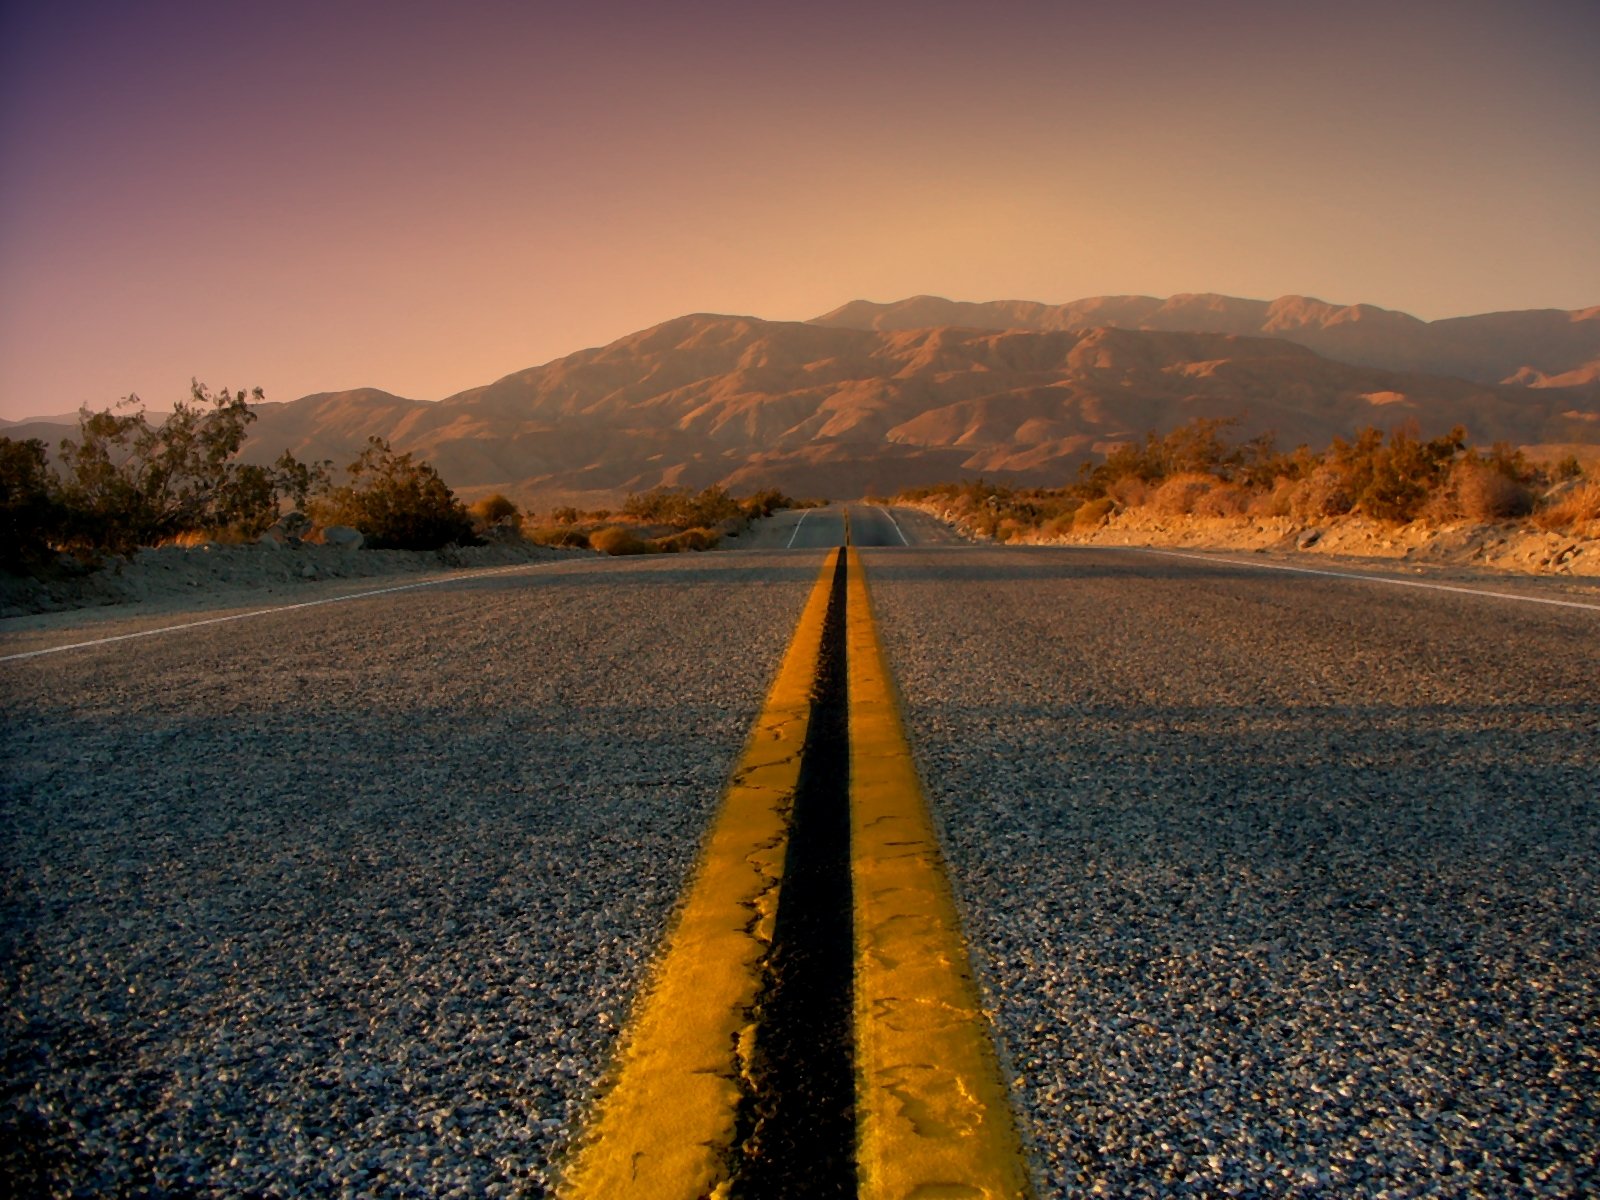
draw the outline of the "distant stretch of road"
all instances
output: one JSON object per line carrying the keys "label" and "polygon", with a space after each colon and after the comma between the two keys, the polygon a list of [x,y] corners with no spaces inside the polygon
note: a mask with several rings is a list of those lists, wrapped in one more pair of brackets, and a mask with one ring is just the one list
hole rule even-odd
{"label": "distant stretch of road", "polygon": [[[5,1021],[0,1170],[18,1194],[514,1194],[554,1187],[823,565],[844,524],[835,507],[783,516],[768,550],[565,562],[0,663],[1,1020]],[[1039,1198],[1160,1194],[1577,1196],[1596,1193],[1595,1099],[1600,1086],[1600,612],[1129,551],[933,544],[923,515],[854,503],[849,525],[936,826]],[[136,614],[29,633],[0,622],[0,655],[152,627]],[[968,1118],[956,1107],[915,1109],[929,1128]]]}
{"label": "distant stretch of road", "polygon": [[894,511],[879,505],[854,504],[849,506],[833,506],[784,515],[794,518],[787,548],[813,549],[838,547],[845,544],[847,512],[850,542],[859,547],[895,547],[913,544],[918,524],[927,520],[918,514],[909,514],[912,533],[908,534]]}

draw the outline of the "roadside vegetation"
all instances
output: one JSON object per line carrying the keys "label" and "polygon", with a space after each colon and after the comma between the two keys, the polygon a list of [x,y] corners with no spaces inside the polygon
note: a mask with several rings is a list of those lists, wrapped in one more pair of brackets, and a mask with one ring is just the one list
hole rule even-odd
{"label": "roadside vegetation", "polygon": [[780,509],[817,507],[825,501],[795,499],[776,489],[765,489],[745,497],[736,497],[718,484],[696,491],[685,488],[660,487],[629,495],[619,511],[602,510],[582,513],[571,507],[553,509],[544,523],[524,518],[524,532],[535,542],[546,545],[586,547],[614,555],[712,550],[726,538],[736,537],[755,520],[767,517]]}
{"label": "roadside vegetation", "polygon": [[0,437],[0,568],[16,574],[50,571],[166,544],[251,543],[266,535],[281,543],[345,532],[340,544],[426,551],[493,542],[584,548],[614,554],[708,550],[776,509],[806,505],[771,489],[738,499],[717,485],[701,491],[662,487],[628,497],[619,513],[556,509],[541,519],[498,492],[464,505],[430,464],[375,438],[339,473],[330,462],[302,463],[287,451],[269,467],[239,461],[262,390],[213,393],[198,381],[164,420],[154,422],[134,395],[109,410],[80,412],[78,433],[53,449],[37,438],[23,441]]}
{"label": "roadside vegetation", "polygon": [[13,569],[37,567],[64,552],[89,560],[198,535],[237,541],[252,540],[277,520],[283,504],[302,504],[326,479],[324,467],[300,463],[287,452],[271,467],[240,463],[236,457],[256,416],[248,404],[263,393],[211,393],[198,382],[165,420],[154,424],[134,396],[112,409],[81,412],[78,437],[64,439],[53,458],[43,441],[0,438],[0,565]]}
{"label": "roadside vegetation", "polygon": [[1288,453],[1277,450],[1270,435],[1240,442],[1230,439],[1231,421],[1199,419],[1168,433],[1117,446],[1097,462],[1084,464],[1074,482],[1062,488],[1012,489],[980,480],[906,490],[896,500],[935,509],[970,533],[1003,541],[1037,540],[1091,531],[1124,511],[1141,510],[1164,517],[1287,518],[1309,526],[1349,516],[1365,516],[1385,523],[1518,522],[1549,530],[1600,533],[1600,479],[1587,474],[1575,456],[1549,467],[1529,461],[1522,451],[1500,443],[1486,450],[1473,449],[1464,427],[1424,440],[1414,427],[1403,426],[1387,433],[1368,427],[1350,440],[1337,439],[1320,454],[1303,445]]}

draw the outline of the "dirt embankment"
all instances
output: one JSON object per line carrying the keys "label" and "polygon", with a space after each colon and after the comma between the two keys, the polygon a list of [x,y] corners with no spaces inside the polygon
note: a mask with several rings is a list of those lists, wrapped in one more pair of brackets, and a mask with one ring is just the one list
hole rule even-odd
{"label": "dirt embankment", "polygon": [[307,543],[284,546],[267,541],[251,545],[167,546],[139,551],[129,559],[111,558],[94,570],[61,565],[40,579],[0,573],[0,618],[109,605],[149,604],[202,608],[242,602],[245,597],[277,596],[294,601],[333,581],[431,574],[458,568],[485,568],[586,555],[590,553],[515,542],[425,552],[345,548]]}
{"label": "dirt embankment", "polygon": [[[1055,536],[1023,537],[1027,544],[1071,544],[1166,547],[1226,551],[1246,551],[1285,557],[1324,557],[1349,563],[1367,562],[1424,571],[1435,570],[1600,578],[1600,538],[1544,531],[1514,524],[1484,524],[1459,522],[1431,525],[1420,522],[1398,526],[1360,517],[1341,517],[1311,526],[1285,517],[1233,517],[1167,516],[1140,507],[1119,512],[1097,528]],[[960,523],[937,506],[915,505],[943,520]]]}

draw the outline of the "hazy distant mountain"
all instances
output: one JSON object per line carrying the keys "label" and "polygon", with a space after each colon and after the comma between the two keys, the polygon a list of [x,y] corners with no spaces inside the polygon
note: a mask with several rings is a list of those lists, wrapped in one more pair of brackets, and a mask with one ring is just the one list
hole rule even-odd
{"label": "hazy distant mountain", "polygon": [[[366,388],[262,405],[246,454],[267,462],[289,447],[302,457],[348,463],[374,433],[430,460],[453,486],[469,495],[498,488],[541,507],[568,502],[599,505],[656,485],[780,486],[796,494],[846,496],[978,475],[1014,483],[1061,483],[1085,458],[1117,442],[1200,417],[1238,417],[1241,437],[1273,430],[1282,446],[1323,446],[1362,427],[1414,420],[1428,435],[1464,423],[1478,442],[1600,444],[1600,346],[1592,343],[1600,312],[1503,314],[1431,324],[1364,306],[1340,310],[1311,300],[1250,301],[1197,295],[1162,301],[1138,297],[1105,298],[1052,308],[1018,302],[966,306],[926,297],[887,306],[857,302],[813,322],[770,322],[735,316],[689,315],[430,404]],[[1461,349],[1449,375],[1340,361],[1302,344],[1315,338],[1397,356],[1443,356],[1440,346],[1474,343],[1479,359],[1516,383],[1474,381]]]}
{"label": "hazy distant mountain", "polygon": [[814,320],[815,325],[888,331],[948,326],[988,329],[1065,330],[1106,327],[1146,330],[1209,332],[1282,338],[1307,346],[1325,356],[1346,363],[1457,376],[1479,382],[1537,384],[1544,379],[1588,370],[1590,382],[1600,373],[1600,306],[1577,311],[1539,310],[1495,313],[1429,322],[1371,305],[1337,306],[1309,297],[1285,296],[1271,302],[1195,293],[1163,299],[1138,296],[1097,297],[1054,306],[1022,301],[963,303],[925,295],[883,305],[857,300]]}

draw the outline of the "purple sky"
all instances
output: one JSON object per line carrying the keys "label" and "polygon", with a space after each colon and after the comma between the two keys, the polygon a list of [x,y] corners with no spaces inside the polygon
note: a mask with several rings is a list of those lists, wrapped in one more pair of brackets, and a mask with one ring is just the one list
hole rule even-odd
{"label": "purple sky", "polygon": [[971,300],[1215,291],[1265,298],[1291,292],[1397,308],[1430,318],[1501,309],[1600,305],[1600,3],[1583,2],[1210,2],[748,5],[331,3],[61,3],[0,9],[0,417],[106,406],[131,391],[164,408],[197,376],[214,387],[264,386],[271,400],[364,385],[431,400],[691,310],[803,320],[857,297],[888,300],[924,292]]}

